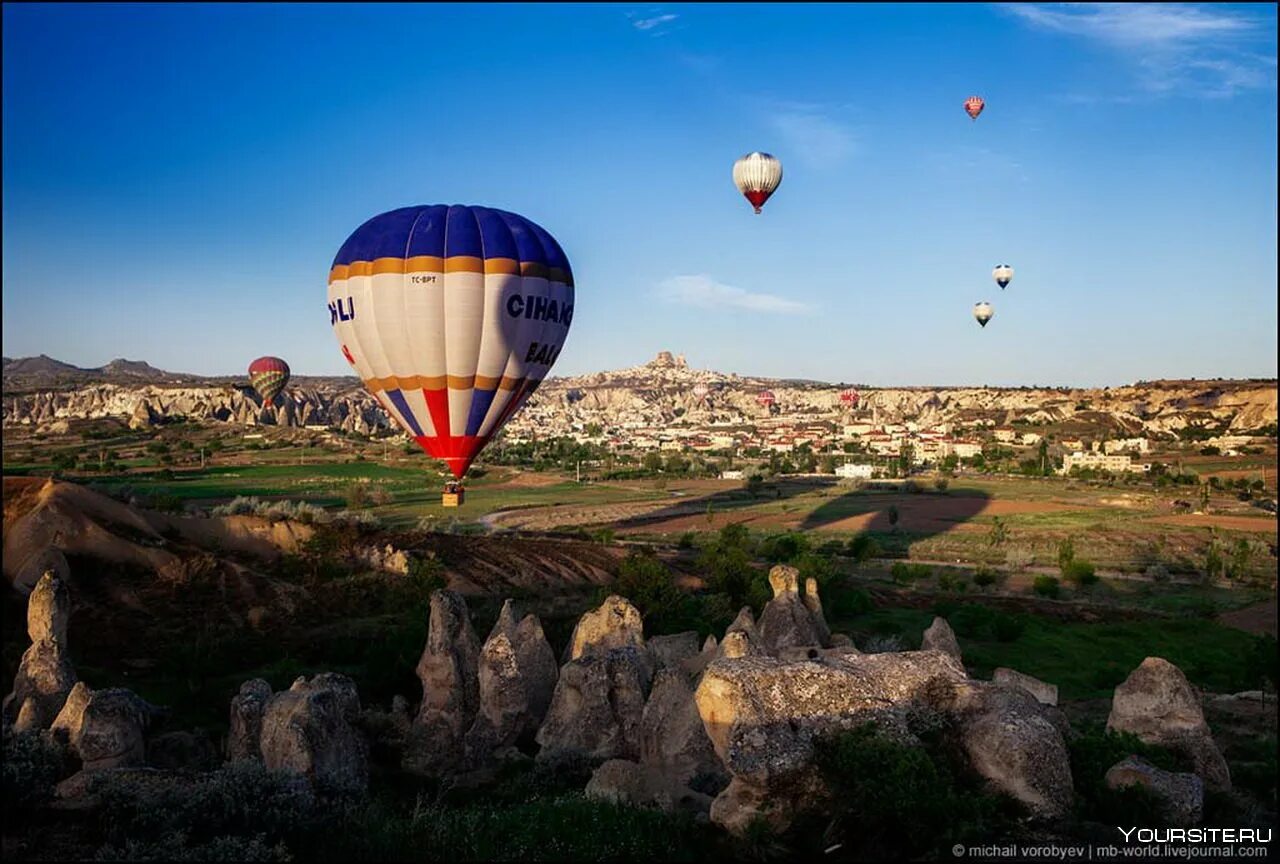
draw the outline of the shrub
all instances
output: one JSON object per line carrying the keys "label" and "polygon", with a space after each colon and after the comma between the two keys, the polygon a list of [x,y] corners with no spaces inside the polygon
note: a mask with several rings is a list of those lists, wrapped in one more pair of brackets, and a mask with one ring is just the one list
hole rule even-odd
{"label": "shrub", "polygon": [[1067,740],[1073,782],[1076,793],[1076,806],[1078,815],[1111,824],[1164,825],[1165,821],[1155,801],[1133,789],[1111,790],[1105,785],[1105,774],[1115,764],[1130,755],[1136,755],[1164,770],[1173,771],[1188,770],[1179,757],[1167,750],[1146,744],[1132,734],[1108,731],[1099,723],[1079,729]]}
{"label": "shrub", "polygon": [[1079,588],[1086,588],[1097,583],[1099,579],[1092,564],[1084,559],[1074,559],[1063,570],[1063,578]]}
{"label": "shrub", "polygon": [[825,588],[835,582],[839,574],[832,559],[824,555],[812,552],[805,552],[792,561],[799,571],[799,579],[802,587],[806,579],[812,578],[817,581],[819,588]]}
{"label": "shrub", "polygon": [[967,587],[967,580],[961,575],[947,571],[943,571],[938,578],[938,585],[941,590],[963,593]]}
{"label": "shrub", "polygon": [[882,551],[874,539],[866,534],[852,537],[848,543],[848,553],[856,562],[861,563],[880,555]]}
{"label": "shrub", "polygon": [[864,652],[869,654],[882,653],[894,653],[906,650],[901,637],[897,634],[876,634],[867,639],[863,648]]}
{"label": "shrub", "polygon": [[869,593],[864,590],[855,588],[836,588],[830,592],[825,602],[830,620],[842,620],[869,613],[874,607],[874,603]]}
{"label": "shrub", "polygon": [[344,498],[347,508],[351,510],[363,509],[369,506],[371,501],[371,497],[367,484],[357,483],[353,483],[348,486],[344,492]]}
{"label": "shrub", "polygon": [[1060,593],[1060,586],[1058,578],[1046,575],[1038,575],[1034,578],[1033,589],[1036,594],[1049,598],[1057,598]]}
{"label": "shrub", "polygon": [[1075,555],[1074,546],[1072,538],[1068,536],[1062,540],[1059,544],[1057,556],[1059,568],[1065,574],[1067,568],[1074,559]]}
{"label": "shrub", "polygon": [[834,814],[831,835],[822,838],[823,845],[833,840],[846,845],[842,853],[854,860],[907,860],[938,857],[955,842],[994,836],[1012,813],[1005,801],[977,788],[966,788],[939,746],[932,744],[924,747],[902,744],[882,734],[870,723],[854,730],[816,741],[816,761],[833,790]]}
{"label": "shrub", "polygon": [[19,815],[33,812],[52,800],[54,785],[70,772],[70,765],[63,748],[47,736],[37,731],[14,732],[12,726],[6,723],[3,730],[3,764],[0,768],[0,786],[3,790],[4,801]]}
{"label": "shrub", "polygon": [[678,587],[670,570],[650,552],[640,552],[632,552],[620,563],[618,575],[611,585],[599,589],[598,601],[611,594],[618,594],[630,600],[641,613],[648,625],[646,629],[652,632],[662,631],[686,617],[690,597]]}
{"label": "shrub", "polygon": [[761,541],[758,552],[761,557],[773,563],[792,561],[802,554],[807,552],[809,548],[808,538],[799,533],[787,533],[768,537]]}
{"label": "shrub", "polygon": [[973,576],[974,584],[980,588],[988,588],[996,584],[998,580],[997,572],[987,567],[978,567]]}
{"label": "shrub", "polygon": [[696,535],[691,531],[682,533],[677,544],[679,549],[686,550],[693,549],[695,545],[695,539]]}
{"label": "shrub", "polygon": [[1146,577],[1156,582],[1166,582],[1171,578],[1167,567],[1160,563],[1153,563],[1147,567],[1145,573]]}
{"label": "shrub", "polygon": [[1013,642],[1022,636],[1026,628],[1026,621],[1022,616],[998,612],[992,622],[992,634],[997,641],[1004,642]]}
{"label": "shrub", "polygon": [[934,485],[937,491],[942,492],[946,492],[949,485],[949,480],[945,477],[940,477],[934,480]]}
{"label": "shrub", "polygon": [[929,579],[933,574],[932,568],[923,564],[915,564],[899,561],[892,565],[890,574],[893,581],[902,584],[915,580]]}

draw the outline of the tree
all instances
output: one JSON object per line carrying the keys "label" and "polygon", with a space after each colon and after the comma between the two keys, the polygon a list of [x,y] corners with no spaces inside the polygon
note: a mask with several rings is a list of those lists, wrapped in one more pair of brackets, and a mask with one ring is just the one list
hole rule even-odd
{"label": "tree", "polygon": [[909,474],[914,460],[914,449],[911,443],[904,441],[901,446],[898,463],[900,470],[904,476]]}
{"label": "tree", "polygon": [[1069,536],[1060,541],[1058,552],[1058,562],[1060,570],[1064,575],[1072,563],[1075,559],[1075,552],[1072,538]]}
{"label": "tree", "polygon": [[1007,527],[1003,521],[996,515],[993,519],[992,526],[988,536],[988,543],[992,546],[1000,546],[1007,540]]}
{"label": "tree", "polygon": [[761,490],[763,483],[763,478],[758,474],[751,474],[746,481],[746,489],[753,499],[756,497]]}
{"label": "tree", "polygon": [[652,451],[646,453],[643,459],[643,466],[646,471],[651,473],[655,473],[661,470],[662,466],[662,459],[659,453]]}
{"label": "tree", "polygon": [[891,528],[895,530],[899,519],[899,512],[897,506],[892,504],[888,507],[887,514]]}
{"label": "tree", "polygon": [[822,456],[820,471],[825,474],[834,474],[836,465],[834,456],[828,455]]}
{"label": "tree", "polygon": [[1040,464],[1040,473],[1047,476],[1050,472],[1050,462],[1048,456],[1048,441],[1042,438],[1039,444],[1038,452]]}
{"label": "tree", "polygon": [[1207,513],[1209,508],[1210,494],[1210,486],[1207,482],[1200,485],[1200,511],[1203,513]]}

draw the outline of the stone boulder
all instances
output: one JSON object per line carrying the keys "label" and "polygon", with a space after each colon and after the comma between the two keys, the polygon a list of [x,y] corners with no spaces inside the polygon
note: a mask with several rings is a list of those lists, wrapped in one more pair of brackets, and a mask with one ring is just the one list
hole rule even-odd
{"label": "stone boulder", "polygon": [[661,773],[675,783],[685,785],[704,793],[717,793],[728,783],[729,777],[707,734],[687,676],[680,670],[668,668],[658,671],[643,711],[640,732],[640,762],[645,766]]}
{"label": "stone boulder", "polygon": [[413,724],[404,759],[404,768],[416,773],[435,774],[452,770],[460,764],[464,755],[464,737],[474,722],[479,708],[479,661],[480,645],[471,624],[467,608],[462,596],[450,590],[437,590],[432,593],[427,643],[417,667],[417,674],[422,683],[423,698]]}
{"label": "stone boulder", "polygon": [[994,670],[992,682],[1004,686],[1016,687],[1030,694],[1043,704],[1053,706],[1058,706],[1058,689],[1056,685],[1050,684],[1015,670],[1001,667]]}
{"label": "stone boulder", "polygon": [[1052,820],[1064,817],[1071,809],[1073,798],[1073,784],[1065,735],[1070,730],[1066,720],[1057,709],[1043,704],[1026,691],[989,682],[963,680],[930,690],[926,704],[948,716],[952,722],[952,736],[967,758],[972,770],[996,790],[1017,800],[1035,817]]}
{"label": "stone boulder", "polygon": [[496,750],[510,747],[535,734],[544,719],[554,691],[559,672],[554,655],[537,617],[531,614],[518,619],[511,600],[506,600],[497,621],[480,651],[478,662],[478,710],[476,718],[465,738],[469,763],[478,764]]}
{"label": "stone boulder", "polygon": [[119,688],[92,690],[82,682],[78,682],[72,689],[50,728],[55,737],[66,742],[83,763],[83,770],[92,771],[118,767],[141,767],[146,761],[146,732],[157,712],[156,708],[127,689]]}
{"label": "stone boulder", "polygon": [[725,635],[716,648],[717,657],[734,658],[749,656],[764,656],[767,652],[750,607],[743,607],[727,629]]}
{"label": "stone boulder", "polygon": [[566,650],[566,660],[575,660],[592,653],[601,654],[615,648],[631,647],[644,648],[643,623],[641,613],[625,598],[611,594],[599,607],[584,614],[578,621]]}
{"label": "stone boulder", "polygon": [[962,654],[956,636],[946,620],[935,616],[931,624],[924,633],[920,650],[935,650],[945,652],[959,662],[962,662]]}
{"label": "stone boulder", "polygon": [[826,793],[817,766],[813,764],[814,742],[819,736],[875,722],[890,733],[910,740],[904,721],[906,710],[938,682],[964,681],[966,675],[960,665],[943,652],[925,651],[874,655],[839,655],[825,663],[781,661],[775,658],[754,656],[716,659],[706,670],[694,696],[708,737],[732,778],[729,786],[712,802],[710,819],[735,834],[742,834],[756,817],[764,818],[775,830],[784,830],[802,807],[819,806]]}
{"label": "stone boulder", "polygon": [[262,717],[260,748],[263,763],[267,770],[289,773],[305,778],[317,791],[360,794],[368,787],[368,747],[357,728],[361,710],[355,683],[345,676],[332,673],[321,673],[310,680],[300,676],[288,690],[271,695]]}
{"label": "stone boulder", "polygon": [[654,660],[656,669],[679,668],[684,662],[700,654],[696,630],[681,633],[651,637],[645,642]]}
{"label": "stone boulder", "polygon": [[[802,598],[799,592],[799,572],[796,568],[785,565],[777,565],[769,572],[769,580],[775,597],[767,603],[762,613],[759,624],[759,632],[766,651],[771,654],[775,654],[782,649],[796,647],[828,647],[830,635],[825,623],[815,618],[807,598]],[[817,603],[815,582],[813,601],[820,613],[821,606]]]}
{"label": "stone boulder", "polygon": [[826,646],[832,646],[832,635],[825,619],[819,594],[817,580],[811,577],[806,579],[802,596],[803,603],[809,611],[815,627],[820,637],[820,644]]}
{"label": "stone boulder", "polygon": [[231,762],[246,760],[262,761],[260,745],[263,716],[272,694],[271,686],[264,679],[253,679],[243,683],[231,703],[229,728],[227,742],[227,759]]}
{"label": "stone boulder", "polygon": [[582,760],[599,763],[611,759],[636,759],[640,751],[640,728],[653,677],[652,660],[643,647],[625,646],[602,652],[586,653],[562,666],[547,714],[536,735],[540,749],[536,759],[543,762]]}
{"label": "stone boulder", "polygon": [[47,729],[62,709],[78,679],[69,657],[67,629],[71,608],[70,594],[64,581],[52,571],[46,571],[29,595],[27,610],[27,630],[32,643],[22,655],[14,680],[13,691],[4,698],[3,717],[19,732]]}
{"label": "stone boulder", "polygon": [[1134,786],[1144,788],[1160,802],[1164,814],[1172,826],[1189,827],[1199,824],[1203,815],[1204,793],[1204,782],[1197,775],[1190,773],[1173,773],[1157,768],[1139,757],[1131,755],[1110,768],[1105,777],[1107,788],[1116,789]]}
{"label": "stone boulder", "polygon": [[1230,791],[1231,781],[1228,766],[1212,737],[1197,693],[1177,666],[1159,657],[1148,657],[1115,690],[1106,729],[1134,734],[1145,743],[1169,748],[1189,757],[1195,771],[1211,789]]}

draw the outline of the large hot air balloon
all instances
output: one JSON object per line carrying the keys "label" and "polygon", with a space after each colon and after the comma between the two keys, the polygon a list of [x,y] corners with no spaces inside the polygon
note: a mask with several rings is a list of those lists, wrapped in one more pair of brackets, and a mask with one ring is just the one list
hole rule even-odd
{"label": "large hot air balloon", "polygon": [[842,391],[839,396],[840,401],[842,405],[852,410],[859,404],[859,395],[856,389],[849,388]]}
{"label": "large hot air balloon", "polygon": [[286,386],[290,378],[290,368],[283,359],[271,356],[258,357],[248,366],[248,375],[251,384],[262,399],[264,405],[273,404],[276,397]]}
{"label": "large hot air balloon", "polygon": [[444,461],[458,482],[486,443],[537,389],[563,348],[574,312],[574,283],[568,259],[555,239],[540,226],[517,214],[480,206],[423,205],[398,209],[373,217],[352,233],[335,256],[329,276],[328,307],[331,325],[346,358],[384,409],[430,455]]}
{"label": "large hot air balloon", "polygon": [[701,403],[711,391],[710,386],[704,382],[699,382],[693,386],[691,391],[698,403]]}
{"label": "large hot air balloon", "polygon": [[984,328],[994,314],[993,308],[988,301],[983,301],[976,304],[973,308],[973,315],[980,325]]}
{"label": "large hot air balloon", "polygon": [[748,154],[738,159],[733,166],[733,181],[738,189],[754,207],[754,213],[759,214],[763,205],[779,186],[783,174],[781,162],[770,154],[756,151]]}
{"label": "large hot air balloon", "polygon": [[757,396],[757,401],[761,406],[770,407],[775,404],[776,400],[774,394],[770,391],[766,390],[761,392]]}
{"label": "large hot air balloon", "polygon": [[964,109],[971,119],[976,121],[977,117],[981,114],[984,108],[985,104],[984,100],[978,96],[969,96],[964,103]]}
{"label": "large hot air balloon", "polygon": [[997,284],[1003,289],[1010,283],[1014,275],[1013,270],[1008,264],[999,264],[994,269],[992,275]]}

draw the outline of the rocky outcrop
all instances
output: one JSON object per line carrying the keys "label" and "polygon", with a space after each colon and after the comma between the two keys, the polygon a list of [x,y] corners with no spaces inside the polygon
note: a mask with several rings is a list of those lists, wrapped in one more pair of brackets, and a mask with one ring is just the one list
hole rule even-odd
{"label": "rocky outcrop", "polygon": [[658,671],[642,714],[639,759],[642,764],[663,774],[675,782],[704,793],[717,793],[727,784],[729,777],[708,736],[687,677],[682,671],[669,668]]}
{"label": "rocky outcrop", "polygon": [[28,598],[27,613],[27,628],[31,644],[22,655],[14,680],[14,689],[3,701],[3,716],[18,732],[47,729],[62,709],[77,679],[69,654],[67,629],[71,608],[70,594],[64,581],[51,570],[41,578]]}
{"label": "rocky outcrop", "polygon": [[844,655],[825,663],[790,663],[768,657],[718,658],[706,669],[694,697],[709,740],[732,778],[729,786],[712,802],[710,819],[734,833],[741,833],[758,816],[780,831],[787,826],[800,808],[819,805],[824,793],[818,769],[812,762],[816,737],[873,721],[908,738],[903,719],[907,707],[921,698],[934,681],[964,681],[965,673],[953,659],[939,651],[875,655]]}
{"label": "rocky outcrop", "polygon": [[671,668],[679,668],[683,663],[699,654],[698,640],[696,631],[687,631],[681,633],[651,637],[645,642],[657,669]]}
{"label": "rocky outcrop", "polygon": [[1191,773],[1171,773],[1154,766],[1139,757],[1131,755],[1109,769],[1105,777],[1107,788],[1118,789],[1136,786],[1145,790],[1159,801],[1164,816],[1172,826],[1187,827],[1198,825],[1203,816],[1204,794],[1204,784],[1200,777]]}
{"label": "rocky outcrop", "polygon": [[962,662],[962,654],[955,635],[945,618],[936,617],[924,633],[920,650],[934,650],[941,651],[952,657],[958,662]]}
{"label": "rocky outcrop", "polygon": [[636,760],[640,750],[640,724],[654,676],[654,659],[644,642],[640,613],[625,599],[614,595],[607,598],[601,606],[584,614],[576,625],[567,652],[570,658],[561,668],[547,715],[536,736],[539,761],[584,760],[597,763],[613,759]]}
{"label": "rocky outcrop", "polygon": [[469,764],[478,764],[495,751],[513,746],[535,734],[546,714],[558,677],[554,655],[537,617],[531,614],[518,619],[511,600],[506,600],[497,621],[480,651],[478,661],[478,713],[465,739]]}
{"label": "rocky outcrop", "polygon": [[653,807],[668,813],[683,811],[706,813],[713,798],[676,781],[662,770],[627,760],[614,759],[605,762],[594,771],[584,791],[587,798],[632,807]]}
{"label": "rocky outcrop", "polygon": [[604,653],[613,648],[632,647],[644,647],[642,615],[627,599],[612,594],[598,608],[583,615],[575,627],[567,649],[567,660],[574,660],[590,653]]}
{"label": "rocky outcrop", "polygon": [[1145,743],[1165,747],[1183,753],[1190,759],[1195,771],[1210,788],[1224,790],[1231,789],[1231,780],[1227,764],[1215,742],[1204,716],[1198,694],[1177,666],[1160,657],[1148,657],[1115,690],[1106,729],[1134,734]]}
{"label": "rocky outcrop", "polygon": [[227,759],[231,762],[246,760],[261,761],[262,756],[260,747],[263,716],[273,691],[264,679],[253,679],[243,683],[231,703],[229,729],[227,741]]}
{"label": "rocky outcrop", "polygon": [[727,629],[725,635],[716,648],[718,657],[732,658],[765,655],[767,651],[756,624],[750,607],[743,607]]}
{"label": "rocky outcrop", "polygon": [[127,689],[119,688],[92,690],[82,682],[78,682],[69,693],[61,710],[50,727],[55,737],[66,742],[82,762],[84,771],[92,771],[120,767],[135,767],[144,765],[146,760],[146,732],[158,710]]}
{"label": "rocky outcrop", "polygon": [[472,626],[466,605],[461,595],[449,590],[437,590],[431,594],[428,639],[416,671],[423,688],[423,698],[413,724],[404,762],[405,768],[418,773],[432,774],[450,770],[460,763],[464,755],[464,736],[474,723],[479,706],[479,643]]}
{"label": "rocky outcrop", "polygon": [[271,695],[263,714],[260,741],[260,753],[266,770],[289,773],[305,778],[316,791],[360,795],[368,786],[368,747],[357,728],[361,710],[355,683],[345,676],[332,673],[322,673],[309,680],[300,676],[288,690]]}
{"label": "rocky outcrop", "polygon": [[1015,687],[1029,693],[1041,703],[1055,707],[1058,703],[1058,689],[1056,685],[1046,683],[1032,676],[1007,668],[1000,667],[994,670],[992,682],[1004,686]]}
{"label": "rocky outcrop", "polygon": [[[772,655],[785,648],[814,646],[829,647],[830,632],[821,617],[821,606],[816,593],[816,581],[810,579],[806,587],[806,597],[802,598],[799,591],[799,570],[786,565],[777,565],[770,570],[769,580],[775,596],[764,607],[759,624],[759,633],[765,649]],[[816,617],[813,612],[815,608],[819,611]],[[812,597],[807,596],[811,587]]]}
{"label": "rocky outcrop", "polygon": [[949,716],[953,725],[952,736],[967,758],[971,769],[997,791],[1017,800],[1034,816],[1050,820],[1064,817],[1071,809],[1073,790],[1070,760],[1064,736],[1069,728],[1064,717],[1054,708],[1044,705],[1023,690],[984,681],[949,681],[946,686],[935,687],[928,695],[927,704]]}

